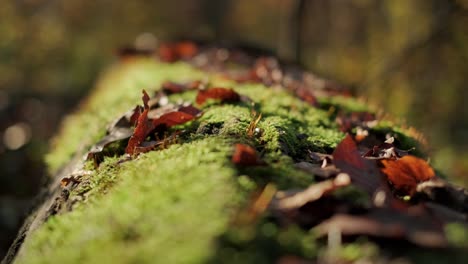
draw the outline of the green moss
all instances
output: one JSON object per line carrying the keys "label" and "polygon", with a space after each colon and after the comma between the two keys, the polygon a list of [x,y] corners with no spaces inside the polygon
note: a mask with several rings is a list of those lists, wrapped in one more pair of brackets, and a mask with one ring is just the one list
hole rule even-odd
{"label": "green moss", "polygon": [[103,136],[105,132],[105,128],[110,122],[136,105],[141,103],[141,90],[146,89],[149,93],[158,89],[162,83],[167,80],[172,80],[181,82],[201,78],[202,73],[183,63],[167,64],[159,63],[149,59],[133,63],[122,64],[115,66],[108,71],[97,85],[94,93],[90,96],[88,101],[84,102],[78,111],[65,119],[60,132],[55,139],[53,145],[52,150],[46,157],[46,161],[50,171],[54,172],[68,162],[73,154],[78,153],[84,153],[94,143]]}
{"label": "green moss", "polygon": [[204,126],[219,126],[216,133],[226,136],[230,136],[234,138],[246,137],[246,130],[251,120],[250,115],[250,110],[246,107],[239,106],[235,105],[223,105],[221,106],[213,106],[207,109],[203,115],[198,121]]}
{"label": "green moss", "polygon": [[[96,90],[78,112],[67,118],[47,161],[51,171],[59,169],[75,154],[82,154],[103,136],[107,124],[141,101],[141,88],[150,92],[158,90],[162,82],[167,80],[182,82],[206,78],[215,86],[230,87],[253,101],[230,104],[221,104],[215,101],[200,106],[204,113],[197,120],[173,128],[183,131],[179,142],[166,149],[150,152],[128,162],[118,163],[119,157],[106,157],[98,169],[91,169],[92,173],[83,177],[82,182],[71,194],[70,198],[86,195],[85,202],[78,203],[73,211],[53,217],[27,239],[17,263],[46,263],[50,261],[68,263],[106,262],[109,258],[121,263],[148,263],[159,262],[170,263],[231,262],[270,263],[284,254],[293,254],[312,259],[323,253],[325,247],[313,234],[292,226],[286,229],[279,226],[267,215],[260,216],[259,221],[249,226],[235,226],[230,223],[234,214],[244,209],[252,193],[271,183],[281,189],[306,187],[314,181],[311,175],[295,168],[295,162],[305,159],[309,150],[330,153],[345,135],[338,130],[329,108],[351,111],[367,111],[366,105],[348,98],[320,99],[323,109],[313,108],[281,89],[267,88],[260,84],[237,84],[214,74],[203,74],[184,63],[164,64],[149,60],[140,60],[113,67],[99,83]],[[254,146],[266,165],[250,167],[234,166],[230,160],[235,142]],[[344,249],[342,258],[351,261],[367,254],[364,248],[349,246]],[[338,198],[356,199],[356,203],[366,202],[362,195],[352,190],[344,190],[335,194]],[[197,93],[191,91],[169,96],[170,101],[193,101]],[[247,135],[247,129],[255,118],[252,112],[261,113],[262,117],[256,126],[259,130],[253,135]]]}
{"label": "green moss", "polygon": [[107,191],[114,183],[118,174],[119,170],[119,166],[116,165],[118,161],[118,157],[114,157],[110,158],[106,158],[100,165],[99,169],[95,170],[92,168],[93,164],[91,161],[88,161],[85,166],[91,173],[83,175],[77,188],[72,190],[70,197],[85,195],[89,196],[94,194],[101,195],[107,193]]}
{"label": "green moss", "polygon": [[30,238],[24,246],[27,254],[17,260],[17,263],[48,263],[51,259],[58,263],[101,263],[112,258],[121,263],[151,263],[158,259],[166,263],[199,262],[210,255],[215,237],[225,229],[233,209],[241,200],[236,193],[236,184],[233,177],[236,173],[227,160],[232,146],[220,138],[209,138],[184,145],[175,145],[164,151],[148,153],[134,162],[123,163],[118,169],[104,170],[100,172],[103,176],[118,177],[118,182],[108,194],[91,200],[86,204],[67,214],[59,216],[50,220]]}

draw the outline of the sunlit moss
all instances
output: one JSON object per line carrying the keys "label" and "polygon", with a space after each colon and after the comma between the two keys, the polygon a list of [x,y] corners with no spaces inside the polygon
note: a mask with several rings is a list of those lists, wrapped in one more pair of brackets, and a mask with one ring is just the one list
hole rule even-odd
{"label": "sunlit moss", "polygon": [[[85,167],[92,172],[82,177],[82,183],[70,194],[70,199],[84,194],[86,202],[77,203],[73,211],[53,217],[26,240],[17,263],[46,263],[50,260],[66,263],[101,262],[114,258],[120,263],[152,263],[160,259],[167,263],[196,262],[270,263],[287,253],[310,259],[319,258],[326,248],[313,234],[294,226],[282,228],[266,214],[251,225],[232,226],[232,217],[247,207],[251,194],[272,183],[279,189],[305,188],[314,181],[312,175],[295,168],[294,163],[307,158],[308,151],[331,152],[345,135],[338,130],[333,114],[327,109],[314,108],[281,89],[268,88],[260,84],[237,84],[213,74],[204,74],[182,63],[164,64],[149,60],[142,60],[113,67],[99,83],[96,90],[77,112],[68,118],[55,141],[55,146],[46,159],[52,172],[67,163],[74,154],[81,155],[104,134],[108,123],[141,101],[141,89],[145,89],[150,93],[159,89],[162,82],[168,80],[183,82],[208,78],[212,84],[232,88],[250,100],[228,104],[212,101],[202,105],[203,115],[194,121],[172,128],[182,130],[181,138],[167,149],[149,152],[131,161],[119,163],[119,157],[107,157],[96,170],[88,163]],[[236,143],[244,143],[255,147],[264,165],[251,167],[236,166],[230,161]],[[365,105],[348,98],[327,100],[329,106],[346,111],[367,111]],[[359,244],[344,247],[342,258],[351,261],[370,254]],[[334,194],[339,199],[353,199],[354,203],[365,206],[368,199],[361,194],[348,188]],[[168,96],[172,102],[193,101],[197,93],[190,92]],[[248,134],[248,128],[259,114],[261,115],[254,134]]]}
{"label": "sunlit moss", "polygon": [[213,137],[182,145],[175,145],[164,151],[149,153],[132,162],[123,163],[119,168],[99,172],[104,177],[118,177],[114,186],[107,194],[92,199],[84,206],[77,207],[74,211],[51,219],[24,244],[26,254],[17,259],[17,263],[48,263],[52,258],[54,262],[71,263],[100,263],[112,258],[121,263],[137,262],[151,263],[158,259],[168,263],[199,262],[211,254],[213,239],[225,229],[232,211],[241,199],[236,192],[235,171],[228,161],[231,145],[219,138]]}
{"label": "sunlit moss", "polygon": [[87,101],[83,102],[79,110],[65,119],[61,130],[54,140],[52,150],[46,157],[46,161],[52,173],[61,167],[76,153],[83,153],[94,143],[104,135],[106,126],[114,119],[118,117],[136,105],[141,103],[141,90],[145,89],[149,92],[159,89],[160,85],[167,80],[176,80],[181,82],[200,78],[203,74],[183,63],[169,64],[158,63],[152,60],[142,60],[135,63],[126,63],[117,65],[111,68],[103,77]]}

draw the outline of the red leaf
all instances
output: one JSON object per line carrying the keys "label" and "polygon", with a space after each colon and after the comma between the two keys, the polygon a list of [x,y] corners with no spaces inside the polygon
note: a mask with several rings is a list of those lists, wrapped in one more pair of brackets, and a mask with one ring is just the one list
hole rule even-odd
{"label": "red leaf", "polygon": [[333,157],[333,162],[337,168],[351,176],[352,183],[362,188],[372,197],[378,189],[384,187],[384,182],[377,167],[376,162],[371,160],[367,160],[361,157],[356,144],[352,138],[352,136],[348,134],[342,142],[337,146],[332,155]]}
{"label": "red leaf", "polygon": [[133,134],[129,140],[128,144],[125,151],[128,154],[133,155],[136,147],[138,147],[145,139],[148,135],[154,128],[154,127],[151,121],[149,121],[147,116],[148,114],[149,109],[145,109],[142,114],[138,117],[137,124],[134,130]]}
{"label": "red leaf", "polygon": [[232,157],[232,162],[237,165],[246,166],[250,166],[261,165],[261,162],[260,162],[256,152],[255,149],[250,146],[243,144],[236,144],[234,153]]}
{"label": "red leaf", "polygon": [[163,125],[167,128],[175,125],[182,124],[191,120],[198,116],[201,112],[200,110],[192,106],[182,106],[178,107],[173,105],[168,105],[151,110],[148,103],[151,100],[145,90],[143,90],[143,95],[142,100],[145,106],[145,110],[138,117],[135,128],[126,148],[125,152],[131,155],[151,150],[151,147],[147,148],[142,144],[148,135],[155,130],[157,126]]}
{"label": "red leaf", "polygon": [[240,100],[240,95],[232,89],[217,87],[213,88],[211,88],[204,90],[199,90],[199,91],[196,98],[196,103],[200,105],[206,102],[206,100],[210,99],[214,99],[219,100],[222,102],[235,102]]}
{"label": "red leaf", "polygon": [[397,160],[388,159],[380,160],[383,166],[382,171],[386,176],[396,190],[404,193],[405,194],[411,195],[415,193],[418,183],[429,180],[435,176],[434,170],[428,165],[426,161],[411,155],[407,155]]}
{"label": "red leaf", "polygon": [[129,114],[129,121],[132,126],[136,124],[140,115],[143,110],[141,107],[142,106],[137,105],[132,111],[130,116]]}
{"label": "red leaf", "polygon": [[139,115],[136,124],[133,134],[130,138],[127,146],[125,152],[128,154],[133,155],[136,147],[140,145],[154,128],[153,123],[148,120],[148,116],[149,108],[148,102],[150,98],[145,90],[142,90],[143,95],[142,98],[145,110]]}
{"label": "red leaf", "polygon": [[165,125],[166,127],[170,127],[188,122],[200,115],[201,111],[197,108],[190,105],[188,106],[175,107],[171,105],[167,106],[169,107],[156,109],[150,112],[150,117],[152,120],[153,127],[156,127],[160,125]]}
{"label": "red leaf", "polygon": [[149,107],[148,103],[150,99],[150,98],[146,91],[143,88],[142,93],[143,93],[142,100],[144,104],[144,109],[149,109]]}

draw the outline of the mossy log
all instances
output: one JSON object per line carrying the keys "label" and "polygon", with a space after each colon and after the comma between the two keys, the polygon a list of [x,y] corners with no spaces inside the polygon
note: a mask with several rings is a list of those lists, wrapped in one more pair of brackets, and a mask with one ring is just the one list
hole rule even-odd
{"label": "mossy log", "polygon": [[[358,260],[385,261],[399,260],[403,257],[410,261],[427,263],[446,259],[448,252],[455,262],[466,259],[466,253],[458,249],[426,249],[415,246],[407,241],[377,240],[362,236],[338,243],[318,237],[313,229],[300,227],[294,223],[281,223],[267,208],[251,206],[267,191],[303,189],[317,181],[311,173],[298,167],[297,163],[310,159],[310,153],[330,154],[346,136],[336,121],[337,113],[376,112],[363,101],[338,95],[318,97],[314,106],[280,87],[269,87],[262,83],[234,81],[217,72],[203,71],[185,62],[166,63],[150,58],[133,58],[116,64],[103,74],[95,89],[74,114],[67,117],[46,159],[52,176],[48,189],[43,193],[40,204],[27,221],[4,262],[25,263],[276,263],[338,262],[346,263]],[[175,127],[171,131],[182,131],[178,138],[155,150],[125,159],[119,153],[123,147],[118,144],[111,147],[119,150],[103,157],[96,166],[95,162],[83,158],[94,144],[105,136],[107,126],[124,113],[141,103],[141,89],[151,94],[158,91],[165,80],[182,83],[201,79],[214,87],[228,87],[252,101],[230,103],[209,102],[200,107],[204,114],[192,121]],[[422,145],[416,133],[387,120],[376,120],[367,133],[380,137],[394,136],[400,149],[418,148],[415,153],[422,155]],[[254,166],[235,164],[232,159],[236,144],[245,144],[254,148],[261,162]],[[194,102],[198,91],[188,90],[167,96],[171,102],[185,101]],[[357,201],[362,198],[359,190],[348,190],[336,195]],[[73,181],[64,184],[63,178]],[[351,133],[357,133],[354,126]]]}

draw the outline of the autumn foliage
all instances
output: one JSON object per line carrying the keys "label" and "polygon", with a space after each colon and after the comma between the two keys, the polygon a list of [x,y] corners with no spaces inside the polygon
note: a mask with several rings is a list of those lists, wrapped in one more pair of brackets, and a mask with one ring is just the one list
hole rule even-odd
{"label": "autumn foliage", "polygon": [[408,155],[396,160],[392,159],[388,159],[380,160],[383,166],[382,171],[387,177],[393,187],[397,190],[411,195],[415,193],[417,185],[422,182],[429,180],[435,177],[435,173],[433,169],[428,165],[426,161],[414,156]]}
{"label": "autumn foliage", "polygon": [[221,87],[215,87],[204,90],[199,90],[196,99],[196,103],[200,105],[204,104],[208,99],[212,99],[221,101],[222,102],[236,102],[240,100],[240,95],[232,89],[225,88]]}

